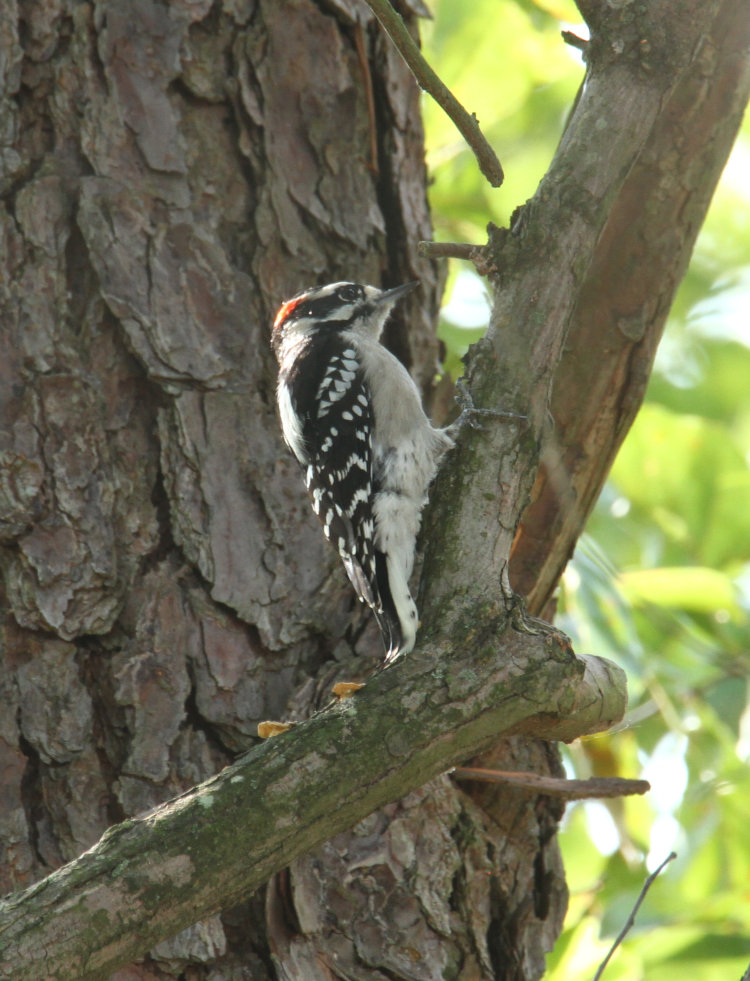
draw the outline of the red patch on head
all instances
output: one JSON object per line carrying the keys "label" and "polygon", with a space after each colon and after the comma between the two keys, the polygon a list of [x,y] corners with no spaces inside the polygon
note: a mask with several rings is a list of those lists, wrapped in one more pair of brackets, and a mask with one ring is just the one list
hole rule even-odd
{"label": "red patch on head", "polygon": [[274,330],[280,327],[297,306],[302,302],[303,297],[297,297],[283,303],[277,313],[273,326]]}

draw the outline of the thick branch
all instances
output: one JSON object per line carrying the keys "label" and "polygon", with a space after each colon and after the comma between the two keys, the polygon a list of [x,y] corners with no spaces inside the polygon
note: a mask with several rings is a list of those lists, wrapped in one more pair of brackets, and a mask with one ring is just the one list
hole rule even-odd
{"label": "thick branch", "polygon": [[0,904],[0,977],[17,980],[101,978],[197,920],[238,901],[300,855],[512,731],[565,739],[607,727],[623,715],[626,685],[620,668],[600,659],[575,657],[559,635],[519,633],[485,614],[476,616],[474,633],[459,650],[411,654],[372,679],[362,691],[262,745],[206,783],[140,819],[128,821],[107,832],[96,846],[46,879]]}
{"label": "thick branch", "polygon": [[551,411],[554,419],[533,493],[513,548],[511,567],[512,584],[527,598],[530,609],[539,614],[546,607],[621,444],[641,404],[663,327],[715,188],[735,138],[750,91],[750,18],[743,6],[728,0],[716,7],[713,22],[696,46],[696,55],[647,134],[643,148],[611,206],[590,267],[576,299],[571,326],[552,395]]}
{"label": "thick branch", "polygon": [[[687,77],[702,70],[701,38],[724,28],[731,0],[720,9],[693,0],[678,14],[674,0],[658,0],[644,7],[627,6],[628,15],[611,47],[601,40],[591,54],[586,83],[550,168],[533,199],[518,214],[511,230],[492,230],[486,257],[495,266],[491,275],[495,296],[488,338],[470,351],[468,375],[476,404],[518,412],[528,417],[528,424],[500,423],[460,445],[440,476],[435,499],[435,523],[427,529],[424,575],[427,586],[423,615],[428,622],[442,615],[444,622],[461,615],[461,590],[456,583],[491,594],[498,586],[498,570],[506,568],[519,517],[530,497],[539,447],[552,445],[556,433],[548,424],[548,408],[567,334],[612,207],[622,202],[627,179],[643,156],[657,119]],[[539,557],[555,538],[547,521],[538,528]],[[733,78],[746,67],[746,62],[736,58],[724,67]],[[628,216],[640,213],[642,203],[628,195]],[[577,364],[575,377],[583,390],[593,387]],[[650,263],[645,255],[633,268],[635,277]],[[642,37],[651,38],[647,64],[644,60]],[[610,292],[599,284],[602,303],[611,304]],[[538,561],[528,564],[532,580],[538,573]],[[441,575],[448,555],[453,574]],[[598,366],[592,361],[590,380],[596,382]],[[591,491],[597,493],[604,476],[600,474]],[[463,500],[461,509],[449,507],[456,498]],[[564,547],[567,555],[573,542],[567,537]],[[497,461],[496,467],[485,465],[488,457]],[[591,329],[601,329],[597,319]]]}

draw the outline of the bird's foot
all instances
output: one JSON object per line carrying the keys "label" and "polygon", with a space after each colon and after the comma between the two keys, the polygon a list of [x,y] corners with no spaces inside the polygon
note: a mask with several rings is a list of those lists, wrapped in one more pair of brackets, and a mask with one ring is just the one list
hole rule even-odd
{"label": "bird's foot", "polygon": [[489,416],[500,418],[526,420],[526,416],[513,412],[476,407],[465,380],[461,378],[456,381],[456,394],[455,399],[461,409],[459,417],[448,428],[449,433],[457,433],[467,422],[473,429],[482,430],[485,429],[478,420],[476,416]]}

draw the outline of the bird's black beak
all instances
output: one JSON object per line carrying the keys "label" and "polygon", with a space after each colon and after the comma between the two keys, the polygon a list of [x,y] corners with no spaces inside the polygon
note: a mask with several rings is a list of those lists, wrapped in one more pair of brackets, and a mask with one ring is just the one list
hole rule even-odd
{"label": "bird's black beak", "polygon": [[385,291],[377,298],[376,303],[379,304],[383,303],[390,306],[420,285],[419,281],[413,281]]}

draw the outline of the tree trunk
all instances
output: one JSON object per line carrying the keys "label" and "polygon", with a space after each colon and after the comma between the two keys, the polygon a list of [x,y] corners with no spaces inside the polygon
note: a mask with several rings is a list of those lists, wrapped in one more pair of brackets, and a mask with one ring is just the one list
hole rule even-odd
{"label": "tree trunk", "polygon": [[[392,285],[419,277],[423,285],[390,326],[387,341],[425,386],[434,374],[439,271],[417,255],[417,241],[430,238],[416,86],[359,0],[228,0],[224,2],[6,4],[2,22],[3,312],[0,401],[0,518],[4,584],[0,735],[0,891],[18,890],[90,848],[108,826],[144,812],[209,777],[256,743],[257,723],[265,718],[303,719],[328,699],[332,682],[367,678],[383,654],[370,616],[359,606],[305,499],[299,470],[282,446],[273,403],[275,368],[268,346],[268,324],[280,300],[315,282],[343,279]],[[516,789],[471,794],[443,775],[299,859],[248,898],[156,945],[146,959],[113,975],[121,981],[142,978],[330,980],[529,979],[539,977],[565,910],[565,884],[555,838],[559,804]],[[568,329],[595,291],[592,271],[617,249],[595,251],[603,227],[611,231],[636,167],[648,165],[647,138],[670,119],[670,100],[690,76],[725,78],[723,143],[688,187],[664,181],[689,199],[679,216],[696,232],[746,99],[747,73],[737,68],[742,31],[725,23],[735,4],[681,14],[664,0],[646,26],[680,27],[663,72],[608,57],[606,23],[591,74],[644,97],[611,109],[616,120],[647,119],[629,145],[623,137],[607,186],[586,189],[597,206],[574,231],[579,265],[547,312],[551,344],[529,362],[529,339],[509,334],[507,364],[533,364],[538,374],[514,373],[503,407],[534,405],[525,439],[534,450],[543,429],[545,401]],[[437,523],[452,531],[443,503],[477,458],[512,460],[490,443],[461,449],[440,481],[426,535],[426,638],[467,580],[429,551]],[[533,279],[544,286],[549,255],[495,240],[489,260],[497,286],[518,283],[515,325],[536,322],[524,306]],[[539,552],[524,564],[524,591],[535,597],[532,568],[571,548],[604,474],[595,447],[588,449],[586,504],[562,534],[520,533],[515,556],[531,541]],[[502,540],[483,552],[494,588],[536,471],[523,467],[501,516]],[[503,768],[558,772],[559,762],[551,744],[514,735],[492,751]],[[621,376],[620,399],[639,402],[645,372]],[[589,385],[574,370],[555,390],[555,406]],[[686,233],[676,242],[672,290],[693,243]],[[562,566],[558,558],[533,604],[540,610]],[[564,428],[556,444],[571,453],[583,437]],[[494,344],[506,309],[500,296],[493,317]],[[655,267],[656,235],[638,260]],[[520,240],[539,227],[532,208]],[[690,160],[711,141],[707,124]],[[704,99],[702,122],[718,115]],[[573,213],[560,193],[558,217]],[[488,479],[497,491],[497,468],[487,465]],[[654,306],[665,315],[670,290]],[[481,382],[481,350],[472,368]]]}

